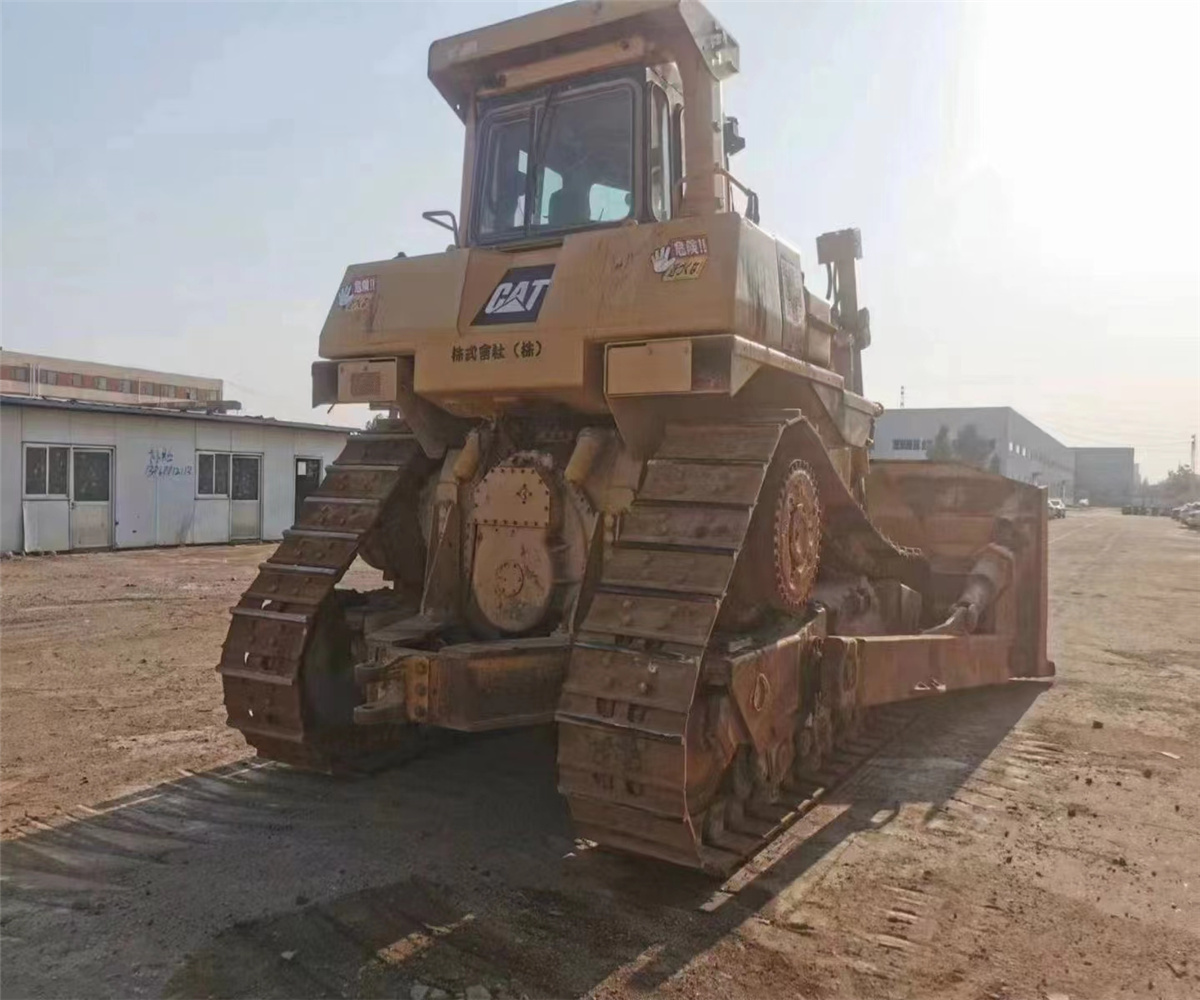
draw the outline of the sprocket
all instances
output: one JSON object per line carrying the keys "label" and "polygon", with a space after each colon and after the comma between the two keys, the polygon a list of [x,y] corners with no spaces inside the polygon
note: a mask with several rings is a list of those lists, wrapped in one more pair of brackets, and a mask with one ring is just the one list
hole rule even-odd
{"label": "sprocket", "polygon": [[781,611],[797,615],[802,613],[815,584],[819,567],[821,543],[821,509],[815,477],[809,464],[797,459],[790,466],[783,477],[776,504],[774,527],[774,555],[775,585],[772,603]]}

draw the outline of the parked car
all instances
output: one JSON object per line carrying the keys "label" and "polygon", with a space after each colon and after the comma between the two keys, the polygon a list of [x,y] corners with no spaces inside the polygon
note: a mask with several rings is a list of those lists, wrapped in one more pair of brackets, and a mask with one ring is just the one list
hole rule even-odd
{"label": "parked car", "polygon": [[1196,529],[1200,529],[1200,507],[1195,507],[1183,515],[1181,519],[1183,524],[1190,528]]}
{"label": "parked car", "polygon": [[1172,509],[1171,516],[1178,520],[1183,520],[1184,516],[1192,511],[1200,509],[1200,501],[1191,501],[1183,504]]}
{"label": "parked car", "polygon": [[1049,518],[1066,518],[1066,506],[1063,500],[1059,498],[1051,498],[1048,500]]}

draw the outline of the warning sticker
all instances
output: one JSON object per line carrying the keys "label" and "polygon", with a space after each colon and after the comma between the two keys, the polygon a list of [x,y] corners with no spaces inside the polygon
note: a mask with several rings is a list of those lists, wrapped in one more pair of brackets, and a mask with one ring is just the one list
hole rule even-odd
{"label": "warning sticker", "polygon": [[339,290],[337,298],[337,305],[339,309],[355,312],[362,311],[368,311],[373,303],[377,287],[377,276],[367,276],[360,278],[355,278],[344,283]]}
{"label": "warning sticker", "polygon": [[708,252],[707,238],[703,236],[675,239],[655,249],[650,256],[654,272],[660,274],[663,281],[692,280],[700,276],[707,262]]}

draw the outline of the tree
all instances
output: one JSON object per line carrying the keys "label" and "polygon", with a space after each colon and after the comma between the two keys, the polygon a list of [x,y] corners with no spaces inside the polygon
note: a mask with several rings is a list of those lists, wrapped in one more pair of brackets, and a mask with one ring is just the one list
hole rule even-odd
{"label": "tree", "polygon": [[963,463],[982,469],[987,467],[988,461],[994,450],[995,444],[994,439],[987,439],[982,436],[974,424],[968,423],[961,428],[955,438],[953,446],[955,457]]}
{"label": "tree", "polygon": [[1180,464],[1176,470],[1169,472],[1164,480],[1151,486],[1144,492],[1160,503],[1170,506],[1175,506],[1191,500],[1200,498],[1200,477],[1189,466]]}
{"label": "tree", "polygon": [[965,424],[951,442],[949,428],[944,425],[940,427],[933,442],[926,450],[926,459],[933,461],[952,461],[999,473],[999,456],[995,454],[995,440],[984,438],[974,424]]}
{"label": "tree", "polygon": [[933,461],[952,461],[956,458],[950,439],[948,426],[942,425],[939,429],[935,438],[930,447],[926,449],[926,459]]}

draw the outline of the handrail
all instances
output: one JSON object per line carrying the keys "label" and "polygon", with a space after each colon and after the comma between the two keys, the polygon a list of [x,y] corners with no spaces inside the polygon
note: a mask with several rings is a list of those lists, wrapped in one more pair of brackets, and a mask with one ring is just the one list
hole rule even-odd
{"label": "handrail", "polygon": [[725,178],[731,184],[736,187],[746,196],[747,202],[745,215],[747,219],[757,225],[760,221],[759,200],[758,194],[741,182],[724,167],[714,167],[714,173]]}
{"label": "handrail", "polygon": [[[687,183],[705,180],[710,176],[721,176],[730,184],[738,189],[746,196],[747,202],[745,213],[747,219],[757,225],[760,223],[760,211],[758,194],[741,182],[725,168],[714,165],[712,175],[686,175],[676,180],[672,185],[672,210],[673,214],[682,203],[683,197],[683,185]],[[727,196],[731,211],[732,209],[732,198]]]}

